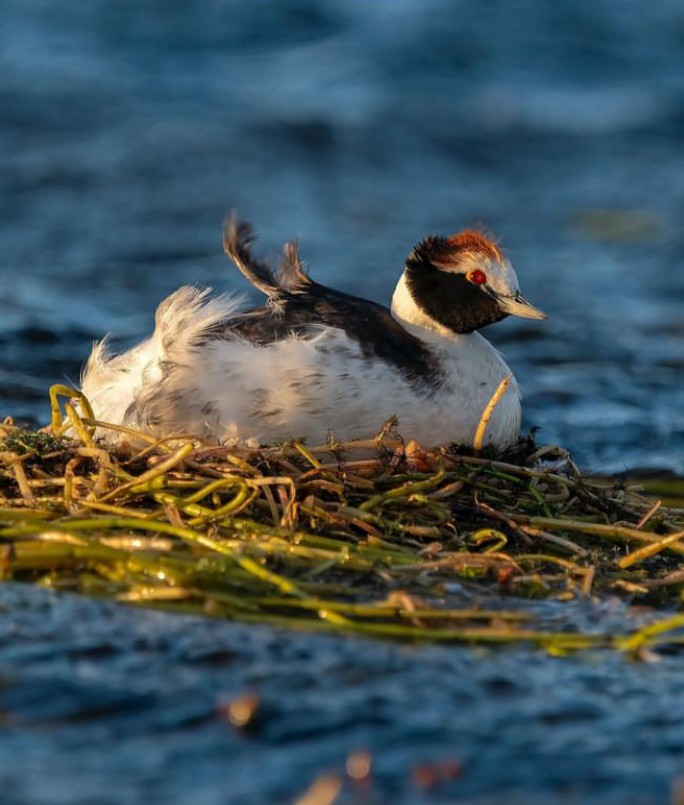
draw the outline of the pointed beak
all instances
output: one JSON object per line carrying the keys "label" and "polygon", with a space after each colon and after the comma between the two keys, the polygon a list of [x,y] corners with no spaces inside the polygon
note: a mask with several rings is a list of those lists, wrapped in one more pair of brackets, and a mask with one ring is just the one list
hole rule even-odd
{"label": "pointed beak", "polygon": [[510,296],[496,295],[496,298],[502,311],[509,315],[538,320],[546,319],[547,315],[527,301],[519,292]]}

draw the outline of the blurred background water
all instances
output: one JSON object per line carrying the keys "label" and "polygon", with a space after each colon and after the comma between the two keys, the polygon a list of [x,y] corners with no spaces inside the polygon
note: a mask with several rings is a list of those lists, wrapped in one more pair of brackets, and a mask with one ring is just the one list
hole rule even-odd
{"label": "blurred background water", "polygon": [[525,394],[525,426],[541,425],[540,439],[567,445],[582,465],[597,471],[649,466],[684,470],[684,2],[584,1],[570,3],[401,0],[339,3],[332,0],[56,3],[50,0],[4,3],[2,55],[2,277],[0,281],[0,383],[3,413],[46,421],[45,386],[66,378],[75,383],[92,341],[111,329],[126,344],[150,331],[155,306],[167,292],[188,281],[245,291],[237,272],[227,265],[220,246],[220,222],[231,208],[254,222],[271,254],[293,235],[318,279],[387,303],[406,254],[418,238],[479,223],[498,235],[518,270],[525,293],[552,316],[546,325],[509,321],[486,332],[505,351]]}
{"label": "blurred background water", "polygon": [[[150,331],[155,304],[181,283],[196,282],[224,290],[247,290],[221,253],[220,222],[232,208],[253,221],[269,254],[294,235],[319,280],[386,303],[411,245],[427,233],[448,233],[478,222],[497,235],[517,268],[525,294],[552,316],[546,324],[507,321],[485,332],[504,352],[524,388],[525,427],[540,426],[539,440],[567,445],[582,467],[600,472],[647,466],[684,472],[684,2],[496,0],[252,1],[129,0],[58,3],[53,0],[5,0],[2,17],[0,144],[2,220],[0,271],[0,415],[46,422],[46,388],[52,382],[75,381],[93,340],[112,330],[124,346]],[[461,725],[465,700],[485,703],[492,667],[524,665],[522,691],[501,706],[531,730],[524,751],[514,752],[508,735],[488,766],[485,760],[499,728],[495,710],[474,709],[482,740],[473,750],[481,761],[462,794],[479,803],[499,778],[547,803],[550,790],[565,792],[563,802],[627,802],[661,802],[681,759],[682,733],[675,738],[649,712],[651,691],[636,670],[612,666],[596,672],[603,698],[615,695],[610,675],[639,680],[626,696],[633,709],[629,728],[607,709],[598,724],[631,747],[625,755],[591,731],[592,715],[574,718],[572,701],[560,690],[568,679],[586,679],[584,670],[521,653],[478,665],[462,651],[427,653],[405,670],[408,687],[395,690],[390,719],[379,717],[363,740],[380,747],[397,731],[403,743],[394,767],[457,737],[454,727],[427,740],[408,700],[422,662],[433,684],[444,661],[447,675],[474,675],[466,691],[453,688],[446,711]],[[169,753],[158,775],[170,784],[164,801],[188,801],[198,749],[167,743],[159,735],[139,754],[86,755],[86,769],[73,767],[68,787],[39,785],[27,768],[63,769],[69,743],[57,747],[42,715],[37,729],[15,733],[13,795],[15,802],[133,802],[150,752]],[[222,788],[232,752],[208,742],[202,768],[208,801],[263,802],[294,793],[302,778],[281,769],[280,787],[255,780],[235,799]],[[48,697],[58,696],[68,673],[92,674],[90,665],[70,664],[61,632],[50,663],[29,652],[16,667]],[[387,658],[404,654],[369,644],[331,641],[325,645],[364,659],[367,677],[385,673]],[[576,725],[554,749],[548,747],[549,722],[530,719],[528,707],[541,706],[541,697]],[[323,734],[332,744],[341,726],[326,714],[335,691],[320,692],[321,723],[295,750],[307,753]],[[119,719],[104,717],[93,738],[108,748],[128,732]],[[366,681],[340,692],[339,708],[374,697]],[[100,785],[125,771],[132,776],[128,801]],[[294,664],[293,675],[318,662],[319,638],[302,638],[307,659]],[[151,648],[150,686],[160,685],[167,654]],[[213,624],[225,645],[240,646],[245,630]],[[661,665],[655,683],[664,698],[681,693]],[[150,629],[189,628],[187,621],[144,616]],[[625,774],[626,766],[647,750],[652,761],[649,771]],[[58,600],[50,605],[78,620],[86,604]],[[169,708],[169,735],[186,728],[181,709]],[[281,639],[263,637],[270,662],[278,664]],[[573,789],[570,758],[591,785]],[[124,653],[135,674],[145,673],[140,655]],[[104,615],[83,621],[93,640]],[[313,752],[309,769],[329,761],[329,754]],[[397,776],[382,801],[398,802]],[[237,665],[235,687],[253,675]],[[215,686],[203,669],[193,684]],[[425,723],[439,710],[437,697],[426,710]],[[262,673],[267,692],[282,683]],[[117,679],[115,668],[104,661],[102,674]],[[43,645],[33,622],[29,639]]]}

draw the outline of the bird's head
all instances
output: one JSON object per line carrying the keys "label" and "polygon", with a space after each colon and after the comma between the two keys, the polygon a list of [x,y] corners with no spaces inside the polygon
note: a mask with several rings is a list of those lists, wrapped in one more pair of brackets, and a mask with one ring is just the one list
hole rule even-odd
{"label": "bird's head", "polygon": [[[437,325],[457,333],[468,333],[498,321],[509,315],[532,319],[545,319],[546,315],[531,304],[521,295],[517,276],[511,264],[492,239],[477,231],[467,230],[448,237],[429,236],[419,243],[408,257],[403,279],[409,299],[404,300],[404,305],[415,304],[417,311],[413,318],[416,324],[419,311],[425,318],[424,324],[431,320]],[[401,309],[396,311],[401,318]]]}

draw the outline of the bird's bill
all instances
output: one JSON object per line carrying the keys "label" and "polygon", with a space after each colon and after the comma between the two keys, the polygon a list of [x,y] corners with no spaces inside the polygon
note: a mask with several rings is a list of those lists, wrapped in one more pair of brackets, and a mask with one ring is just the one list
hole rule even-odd
{"label": "bird's bill", "polygon": [[497,295],[497,300],[502,311],[510,315],[517,316],[523,318],[539,320],[546,319],[547,315],[530,303],[519,293],[509,296]]}

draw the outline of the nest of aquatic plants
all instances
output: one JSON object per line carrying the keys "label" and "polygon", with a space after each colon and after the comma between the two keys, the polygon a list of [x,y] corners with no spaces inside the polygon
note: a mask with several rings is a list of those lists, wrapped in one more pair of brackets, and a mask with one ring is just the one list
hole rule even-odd
{"label": "nest of aquatic plants", "polygon": [[[85,400],[60,406],[59,395],[79,397],[79,393],[59,386],[52,390],[53,425],[43,431],[26,430],[7,420],[0,427],[0,577],[141,604],[250,622],[399,639],[477,643],[531,642],[557,652],[603,645],[640,652],[649,646],[682,642],[684,615],[675,613],[684,598],[684,482],[672,479],[659,500],[628,480],[584,477],[562,448],[537,446],[528,438],[507,454],[468,453],[448,448],[427,452],[414,443],[405,443],[389,423],[376,437],[363,441],[310,446],[297,441],[260,449],[211,445],[178,434],[161,439],[94,420]],[[631,630],[578,629],[541,615],[528,599],[562,602],[617,598],[649,606],[650,617]],[[117,448],[105,447],[94,438],[95,427],[107,427],[121,435]]]}

